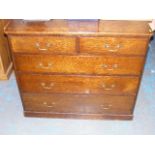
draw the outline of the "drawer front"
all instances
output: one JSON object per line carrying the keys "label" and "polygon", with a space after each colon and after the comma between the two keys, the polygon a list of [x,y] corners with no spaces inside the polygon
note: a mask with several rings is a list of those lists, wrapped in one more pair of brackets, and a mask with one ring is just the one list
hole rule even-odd
{"label": "drawer front", "polygon": [[15,57],[16,69],[19,71],[31,72],[42,73],[57,73],[78,74],[110,74],[125,75],[129,75],[131,74],[136,75],[140,75],[140,74],[142,70],[144,61],[144,57],[125,57],[119,56],[121,57],[113,56],[84,56],[64,56],[60,55],[55,56],[43,55],[45,56],[39,55],[16,55]]}
{"label": "drawer front", "polygon": [[19,36],[14,36],[10,38],[11,45],[13,53],[14,52],[18,52],[35,53],[51,53],[49,52],[56,53],[75,53],[76,51],[76,39],[73,37],[63,37],[45,36],[23,36],[25,37]]}
{"label": "drawer front", "polygon": [[64,94],[55,95],[51,94],[51,95],[40,94],[36,95],[28,94],[24,94],[22,98],[23,98],[24,106],[24,110],[27,111],[44,112],[57,113],[66,114],[64,113],[77,114],[131,114],[134,104],[135,97],[131,96],[119,96],[99,95],[62,95]]}
{"label": "drawer front", "polygon": [[135,55],[145,55],[145,54],[147,50],[148,42],[148,38],[132,38],[114,37],[81,37],[80,40],[80,52],[83,53],[114,53],[118,54]]}
{"label": "drawer front", "polygon": [[139,83],[139,78],[133,77],[127,77],[97,76],[71,76],[51,75],[37,75],[22,74],[18,75],[20,83],[20,86],[23,92],[42,93],[66,93],[93,94],[93,93],[100,94],[128,94],[132,95],[136,94],[138,85]]}

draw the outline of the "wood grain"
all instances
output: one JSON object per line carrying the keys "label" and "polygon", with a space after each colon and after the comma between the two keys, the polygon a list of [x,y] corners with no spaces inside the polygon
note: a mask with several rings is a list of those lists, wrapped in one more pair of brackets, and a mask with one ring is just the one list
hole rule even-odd
{"label": "wood grain", "polygon": [[137,89],[139,82],[139,78],[135,77],[129,77],[109,76],[70,76],[64,75],[66,76],[58,75],[40,75],[18,74],[18,76],[22,92],[41,93],[57,93],[84,94],[111,94],[120,95],[125,94],[134,95],[137,93]]}
{"label": "wood grain", "polygon": [[82,55],[76,56],[67,56],[59,55],[55,56],[51,55],[15,55],[15,60],[17,71],[31,72],[38,73],[56,73],[61,74],[59,73],[72,74],[94,74],[99,75],[103,74],[120,75],[140,75],[140,74],[142,70],[142,66],[144,62],[144,57],[125,57],[121,56],[117,57],[111,56],[80,56]]}
{"label": "wood grain", "polygon": [[109,114],[87,114],[81,115],[83,114],[79,114],[73,113],[75,114],[68,113],[70,114],[66,113],[65,114],[61,113],[56,113],[42,112],[26,111],[24,111],[24,116],[29,117],[33,117],[46,118],[50,118],[65,119],[65,118],[68,119],[85,119],[89,120],[87,119],[94,120],[104,120],[102,119],[111,120],[132,120],[133,118],[133,114],[114,114],[116,115],[112,114],[111,115]]}
{"label": "wood grain", "polygon": [[8,41],[5,35],[4,34],[4,29],[5,25],[9,22],[8,20],[4,20],[0,19],[0,80],[7,80],[9,77],[12,71],[12,62],[9,49],[8,42]]}
{"label": "wood grain", "polygon": [[109,35],[116,36],[120,35],[123,36],[131,36],[138,37],[136,36],[143,37],[149,37],[153,34],[150,31],[148,23],[151,21],[123,21],[115,20],[117,21],[105,20],[59,20],[39,21],[35,21],[17,20],[13,20],[8,26],[5,30],[5,33],[12,35],[13,34],[20,34],[25,35],[30,34],[34,35],[35,34],[39,35],[43,34],[47,35],[86,35],[105,36]]}
{"label": "wood grain", "polygon": [[39,94],[34,95],[32,94],[23,94],[23,100],[25,107],[25,111],[26,111],[47,112],[59,114],[84,114],[82,115],[91,114],[114,114],[112,115],[120,114],[131,114],[132,112],[135,97],[129,96],[122,96],[94,95],[70,95],[66,94],[64,95],[58,94],[60,95],[50,94],[51,95]]}
{"label": "wood grain", "polygon": [[74,37],[60,37],[54,36],[56,37],[50,36],[43,36],[45,37],[39,36],[12,36],[10,39],[12,50],[13,52],[17,52],[38,53],[75,53],[76,51],[76,46],[75,41],[76,41]]}
{"label": "wood grain", "polygon": [[106,54],[104,53],[111,54],[117,54],[134,55],[145,55],[146,53],[148,42],[148,38],[142,38],[134,39],[136,38],[118,37],[81,37],[80,40],[80,52],[83,53],[91,53],[89,54],[97,53]]}

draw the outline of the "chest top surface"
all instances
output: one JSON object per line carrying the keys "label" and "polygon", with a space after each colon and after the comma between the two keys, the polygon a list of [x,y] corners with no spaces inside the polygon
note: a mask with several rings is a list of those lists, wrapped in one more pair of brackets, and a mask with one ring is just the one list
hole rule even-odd
{"label": "chest top surface", "polygon": [[152,36],[152,31],[151,33],[148,23],[151,21],[139,21],[115,20],[63,20],[59,20],[53,19],[46,21],[39,21],[19,20],[12,20],[5,29],[5,33],[8,34],[22,34],[32,34],[41,35],[45,34],[54,35],[95,35],[99,36],[105,35],[103,36],[110,35],[116,35],[137,36]]}

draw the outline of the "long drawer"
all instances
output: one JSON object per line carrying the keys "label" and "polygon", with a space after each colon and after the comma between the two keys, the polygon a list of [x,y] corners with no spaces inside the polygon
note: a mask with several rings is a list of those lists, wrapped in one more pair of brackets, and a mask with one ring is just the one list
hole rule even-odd
{"label": "long drawer", "polygon": [[98,53],[102,54],[107,53],[111,54],[112,53],[118,54],[133,55],[145,55],[145,54],[147,50],[148,42],[148,38],[140,38],[122,37],[81,37],[80,40],[80,52],[83,53],[90,53],[95,54],[93,53]]}
{"label": "long drawer", "polygon": [[128,57],[118,56],[120,57],[114,56],[80,56],[82,55],[76,56],[70,56],[54,55],[56,56],[50,55],[15,55],[15,62],[17,71],[33,72],[40,73],[55,73],[76,74],[95,74],[102,75],[100,74],[121,75],[140,75],[143,68],[144,58],[145,57]]}
{"label": "long drawer", "polygon": [[22,92],[43,93],[68,93],[75,94],[73,93],[86,94],[127,94],[134,95],[136,94],[139,81],[139,78],[135,77],[131,77],[107,76],[73,76],[49,75],[43,75],[23,74],[18,74],[18,78],[20,83],[20,85]]}
{"label": "long drawer", "polygon": [[31,53],[75,53],[76,51],[76,38],[74,37],[68,37],[50,36],[11,36],[10,39],[11,47],[13,52],[22,53],[22,52]]}
{"label": "long drawer", "polygon": [[131,96],[119,96],[99,95],[70,95],[66,94],[64,95],[60,94],[58,95],[50,94],[52,95],[38,94],[23,94],[22,99],[23,97],[24,109],[26,111],[43,112],[67,114],[132,114],[132,109],[133,111],[135,97]]}

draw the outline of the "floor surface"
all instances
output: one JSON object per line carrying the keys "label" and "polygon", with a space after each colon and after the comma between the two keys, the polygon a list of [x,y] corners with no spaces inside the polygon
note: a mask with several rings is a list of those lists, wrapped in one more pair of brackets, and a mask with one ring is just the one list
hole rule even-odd
{"label": "floor surface", "polygon": [[78,134],[109,134],[114,135],[127,134],[129,135],[134,134],[155,134],[155,39],[151,43],[149,50],[144,72],[144,76],[143,76],[137,101],[134,113],[134,118],[132,121],[104,120],[88,120],[66,119],[57,119],[35,118],[27,118],[23,116],[23,111],[19,94],[17,87],[15,78],[13,73],[9,81],[0,81],[0,134],[45,134],[71,134],[69,135]]}

